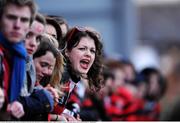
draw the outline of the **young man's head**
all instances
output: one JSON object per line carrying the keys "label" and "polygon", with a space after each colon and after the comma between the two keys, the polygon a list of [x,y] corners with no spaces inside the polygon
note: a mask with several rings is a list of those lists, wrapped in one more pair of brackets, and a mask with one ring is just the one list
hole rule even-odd
{"label": "young man's head", "polygon": [[20,42],[23,38],[24,39],[32,21],[33,21],[35,14],[37,10],[36,5],[33,0],[3,0],[1,1],[0,14],[0,31],[5,37],[9,42],[14,43]]}
{"label": "young man's head", "polygon": [[38,39],[45,31],[45,27],[46,23],[45,19],[41,14],[37,14],[34,21],[33,21],[29,30],[26,36],[25,42],[25,46],[29,55],[33,55],[37,48],[39,44],[39,40]]}

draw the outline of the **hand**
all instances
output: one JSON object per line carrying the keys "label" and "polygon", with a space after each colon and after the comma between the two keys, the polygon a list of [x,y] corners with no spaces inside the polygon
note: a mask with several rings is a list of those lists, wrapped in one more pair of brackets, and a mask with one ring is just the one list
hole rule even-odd
{"label": "hand", "polygon": [[81,119],[79,114],[77,114],[77,119],[76,117],[77,121],[82,121],[82,119]]}
{"label": "hand", "polygon": [[75,117],[70,115],[71,114],[62,113],[61,116],[67,119],[65,120],[68,121],[82,121],[80,118],[79,114],[76,119]]}
{"label": "hand", "polygon": [[58,94],[58,90],[54,88],[52,86],[51,87],[49,83],[45,88],[46,90],[50,92],[56,102],[58,102],[59,96]]}
{"label": "hand", "polygon": [[10,104],[8,104],[7,109],[7,111],[11,113],[15,118],[20,118],[25,114],[24,111],[23,107],[21,103],[17,101],[15,101]]}
{"label": "hand", "polygon": [[50,120],[53,121],[67,121],[65,117],[62,115],[54,114],[50,114],[51,118]]}
{"label": "hand", "polygon": [[5,99],[3,89],[1,87],[0,90],[0,109],[1,109],[5,100],[4,97]]}

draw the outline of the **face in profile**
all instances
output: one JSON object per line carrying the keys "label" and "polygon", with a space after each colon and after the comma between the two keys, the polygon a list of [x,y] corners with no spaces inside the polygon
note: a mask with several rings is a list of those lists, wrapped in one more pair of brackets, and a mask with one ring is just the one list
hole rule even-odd
{"label": "face in profile", "polygon": [[54,68],[56,59],[55,58],[53,54],[52,53],[52,52],[47,51],[45,55],[38,57],[35,58],[34,61],[35,66],[36,70],[36,74],[37,82],[39,82],[43,77],[47,76],[51,76]]}
{"label": "face in profile", "polygon": [[150,80],[149,91],[149,95],[156,96],[158,96],[160,93],[160,86],[158,80],[159,82],[159,78],[158,74],[154,74],[156,73],[150,75]]}
{"label": "face in profile", "polygon": [[3,34],[10,42],[15,43],[19,42],[24,39],[29,28],[30,24],[31,12],[29,7],[27,6],[22,6],[24,7],[17,6],[13,4],[9,4],[5,7],[3,15],[2,16],[0,24],[1,28],[1,31]]}
{"label": "face in profile", "polygon": [[114,75],[114,81],[113,79],[114,83],[114,86],[117,87],[121,86],[125,84],[125,74],[123,70],[124,69],[116,69],[113,71]]}
{"label": "face in profile", "polygon": [[66,33],[67,35],[68,30],[66,24],[61,24],[60,26],[62,33],[62,37],[65,37]]}
{"label": "face in profile", "polygon": [[48,34],[52,36],[56,39],[57,39],[57,33],[55,27],[49,24],[47,24],[45,28],[45,32]]}
{"label": "face in profile", "polygon": [[25,42],[25,46],[27,51],[29,55],[33,55],[37,48],[39,44],[38,36],[39,38],[44,32],[45,26],[41,23],[37,21],[33,21],[33,22],[26,36]]}
{"label": "face in profile", "polygon": [[87,74],[93,63],[95,59],[95,57],[96,49],[95,44],[93,39],[89,37],[82,37],[80,40],[79,44],[70,51],[66,51],[66,55],[69,59],[71,63],[72,67],[74,70],[76,72],[80,74]]}

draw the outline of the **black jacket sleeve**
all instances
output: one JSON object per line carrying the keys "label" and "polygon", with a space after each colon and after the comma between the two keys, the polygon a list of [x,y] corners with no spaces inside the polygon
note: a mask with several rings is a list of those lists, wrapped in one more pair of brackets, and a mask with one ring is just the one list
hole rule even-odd
{"label": "black jacket sleeve", "polygon": [[23,106],[25,113],[25,117],[24,115],[23,119],[29,119],[29,117],[30,117],[41,114],[46,113],[48,113],[52,111],[54,106],[54,102],[53,98],[47,90],[41,89],[35,89],[33,93],[29,96],[23,97],[22,96],[18,98],[18,100]]}

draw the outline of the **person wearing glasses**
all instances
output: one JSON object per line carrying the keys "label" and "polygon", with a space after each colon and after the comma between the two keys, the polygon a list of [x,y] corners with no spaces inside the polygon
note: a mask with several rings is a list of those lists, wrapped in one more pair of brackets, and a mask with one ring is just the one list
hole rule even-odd
{"label": "person wearing glasses", "polygon": [[62,77],[61,83],[63,86],[61,90],[64,92],[64,96],[60,99],[58,104],[54,109],[54,113],[58,115],[56,115],[56,120],[61,120],[59,119],[63,116],[65,117],[67,121],[81,120],[79,116],[80,115],[76,115],[70,116],[70,114],[75,114],[75,112],[69,111],[66,107],[67,104],[72,92],[76,87],[79,81],[80,82],[84,78],[88,80],[88,84],[90,89],[95,92],[99,90],[103,86],[101,74],[102,68],[102,51],[103,45],[102,45],[100,36],[96,31],[91,29],[92,28],[84,27],[73,27],[73,28],[69,30],[65,38],[66,47],[63,53],[65,58],[66,63],[65,70]]}

